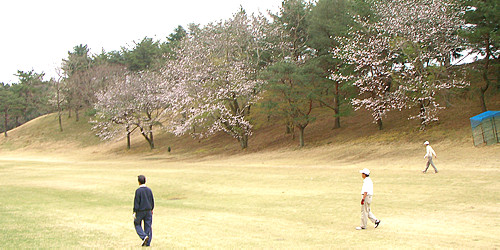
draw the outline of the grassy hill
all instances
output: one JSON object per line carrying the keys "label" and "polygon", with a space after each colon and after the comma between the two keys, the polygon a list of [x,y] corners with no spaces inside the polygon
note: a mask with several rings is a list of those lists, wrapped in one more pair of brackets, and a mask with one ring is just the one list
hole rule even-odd
{"label": "grassy hill", "polygon": [[[333,120],[328,110],[317,110],[317,121],[306,128],[306,147],[299,149],[297,140],[292,140],[279,120],[266,121],[265,116],[256,116],[256,127],[247,150],[241,151],[235,139],[221,133],[202,140],[195,140],[188,136],[177,137],[158,131],[155,136],[157,148],[151,152],[141,135],[134,135],[131,150],[127,152],[125,140],[102,142],[90,130],[91,125],[85,119],[79,122],[63,117],[64,131],[60,133],[55,113],[41,117],[9,132],[9,137],[0,136],[0,201],[0,245],[12,248],[135,248],[141,243],[132,227],[131,204],[138,174],[145,174],[155,195],[154,232],[152,246],[159,248],[304,248],[312,249],[376,247],[385,249],[428,248],[500,248],[495,237],[500,221],[500,211],[498,207],[499,185],[500,145],[475,148],[472,144],[469,117],[481,112],[475,99],[466,96],[452,100],[452,105],[441,113],[441,121],[420,132],[418,122],[406,120],[411,110],[390,113],[384,122],[385,130],[379,131],[366,111],[358,111],[342,119],[342,129],[331,130]],[[375,230],[372,223],[363,233],[354,229],[359,223],[359,192],[362,182],[358,169],[370,168],[377,192],[371,209],[383,223]],[[424,140],[430,140],[438,156],[435,161],[440,173],[423,174],[425,148],[421,145]],[[499,95],[491,96],[488,103],[492,109],[500,109]],[[166,152],[169,146],[174,150],[170,153]]]}
{"label": "grassy hill", "polygon": [[[294,151],[298,149],[298,134],[294,140],[292,134],[286,134],[284,123],[278,120],[272,120],[268,121],[264,114],[259,114],[257,109],[255,116],[256,125],[247,150],[242,151],[237,141],[224,133],[219,133],[206,139],[195,139],[189,136],[176,137],[158,129],[155,132],[155,139],[156,149],[151,151],[142,137],[137,132],[132,139],[132,150],[125,150],[125,140],[104,142],[94,135],[88,122],[88,117],[84,118],[77,122],[73,118],[63,117],[63,132],[59,131],[56,114],[51,114],[40,117],[8,132],[8,138],[0,136],[0,150],[7,151],[62,152],[74,151],[92,153],[112,153],[136,155],[141,154],[165,155],[187,157],[196,157],[214,155],[226,155],[243,154],[281,150],[290,150]],[[477,101],[473,94],[467,93],[462,96],[451,100],[450,105],[440,112],[440,121],[431,125],[424,131],[420,131],[418,121],[406,118],[416,110],[391,111],[384,120],[384,130],[379,131],[376,125],[372,123],[370,114],[363,110],[356,111],[345,117],[341,117],[341,129],[332,129],[333,120],[332,113],[327,109],[317,109],[315,113],[317,120],[306,128],[305,133],[306,149],[330,145],[357,144],[421,144],[422,141],[429,140],[434,143],[447,142],[463,143],[472,145],[469,118],[481,112]],[[500,95],[496,94],[489,97],[488,104],[491,110],[500,110]],[[172,149],[172,153],[167,152],[168,146]]]}
{"label": "grassy hill", "polygon": [[77,122],[73,119],[70,119],[66,117],[63,118],[63,124],[64,131],[60,131],[56,114],[49,114],[37,118],[9,131],[8,132],[8,137],[2,136],[1,145],[2,149],[11,151],[20,149],[27,150],[44,150],[77,149],[98,145],[100,142],[98,138],[94,136],[90,129],[91,127],[86,118]]}

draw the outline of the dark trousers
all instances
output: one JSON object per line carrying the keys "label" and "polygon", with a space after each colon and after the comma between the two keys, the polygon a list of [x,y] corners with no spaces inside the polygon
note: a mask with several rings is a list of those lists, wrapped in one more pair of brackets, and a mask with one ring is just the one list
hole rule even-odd
{"label": "dark trousers", "polygon": [[[136,218],[134,221],[135,229],[137,233],[142,240],[147,236],[149,236],[149,241],[146,246],[149,246],[152,240],[152,212],[150,211],[142,211],[136,213]],[[141,225],[144,220],[144,228],[143,230],[142,225]]]}

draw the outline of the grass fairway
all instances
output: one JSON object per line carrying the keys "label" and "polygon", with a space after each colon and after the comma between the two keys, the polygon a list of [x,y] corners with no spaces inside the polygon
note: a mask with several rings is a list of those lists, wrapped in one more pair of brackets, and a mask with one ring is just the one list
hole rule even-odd
{"label": "grass fairway", "polygon": [[[371,147],[351,145],[343,147],[327,146],[313,149],[237,155],[222,159],[208,158],[201,160],[178,159],[161,156],[142,156],[138,158],[124,158],[116,156],[97,157],[49,155],[20,155],[12,152],[0,154],[0,246],[7,248],[129,248],[140,247],[141,242],[133,228],[132,215],[133,195],[137,185],[136,176],[141,173],[148,177],[148,185],[154,192],[156,204],[153,222],[153,248],[348,248],[499,248],[497,234],[500,222],[499,146],[475,149],[468,147],[445,151],[446,145],[434,145],[439,157],[436,161],[440,174],[422,174],[424,148],[419,146]],[[365,231],[356,231],[360,218],[360,192],[362,180],[358,170],[369,167],[376,187],[372,210],[383,223],[375,230],[372,223]]]}

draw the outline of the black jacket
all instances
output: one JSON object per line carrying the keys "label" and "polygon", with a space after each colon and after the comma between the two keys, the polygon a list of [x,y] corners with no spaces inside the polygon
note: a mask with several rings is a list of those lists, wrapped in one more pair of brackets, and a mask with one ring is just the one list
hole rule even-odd
{"label": "black jacket", "polygon": [[134,211],[135,212],[153,210],[154,208],[154,198],[151,189],[145,186],[142,186],[137,189],[135,193],[134,204],[133,212]]}

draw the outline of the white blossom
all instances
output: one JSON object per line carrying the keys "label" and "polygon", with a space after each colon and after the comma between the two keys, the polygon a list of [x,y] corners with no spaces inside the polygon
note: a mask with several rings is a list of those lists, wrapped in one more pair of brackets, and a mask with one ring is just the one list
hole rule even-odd
{"label": "white blossom", "polygon": [[[419,114],[409,118],[421,120],[422,129],[431,122],[438,120],[438,110],[442,109],[435,99],[436,92],[440,90],[467,86],[466,82],[458,79],[449,72],[452,52],[459,47],[462,41],[457,32],[464,24],[461,16],[464,12],[450,0],[401,0],[385,1],[373,1],[372,9],[375,15],[372,20],[356,17],[357,23],[361,25],[362,29],[353,32],[351,37],[340,39],[341,49],[331,50],[332,56],[346,60],[354,66],[358,76],[354,84],[360,89],[359,98],[353,100],[353,105],[358,108],[364,107],[372,111],[374,122],[379,121],[389,110],[415,107],[419,107]],[[333,80],[342,76],[332,75]]]}
{"label": "white blossom", "polygon": [[209,24],[199,31],[189,34],[185,40],[181,42],[180,48],[176,52],[178,59],[163,71],[165,77],[176,81],[173,89],[172,108],[173,122],[170,127],[170,131],[177,135],[189,133],[197,137],[204,137],[222,131],[232,136],[242,143],[242,147],[245,148],[248,138],[252,133],[252,125],[249,119],[250,108],[259,98],[260,89],[263,82],[257,79],[257,73],[259,69],[260,52],[265,49],[265,45],[262,41],[265,37],[265,30],[261,24],[266,21],[260,17],[254,17],[250,18],[243,12],[239,12],[228,20]]}

